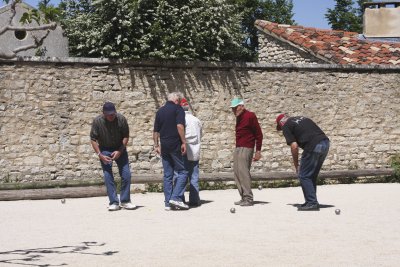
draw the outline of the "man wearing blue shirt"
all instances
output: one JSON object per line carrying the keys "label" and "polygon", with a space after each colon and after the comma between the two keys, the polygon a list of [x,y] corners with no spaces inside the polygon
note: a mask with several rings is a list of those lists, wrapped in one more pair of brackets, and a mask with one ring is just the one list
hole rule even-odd
{"label": "man wearing blue shirt", "polygon": [[[182,98],[182,94],[178,92],[169,93],[167,103],[159,109],[156,114],[153,133],[154,147],[156,153],[161,155],[164,174],[163,180],[165,200],[165,209],[170,211],[171,207],[181,209],[188,209],[189,207],[182,201],[186,186],[187,172],[184,166],[183,156],[186,152],[185,127],[185,113],[180,104]],[[175,186],[173,183],[174,172],[178,173],[177,174]]]}

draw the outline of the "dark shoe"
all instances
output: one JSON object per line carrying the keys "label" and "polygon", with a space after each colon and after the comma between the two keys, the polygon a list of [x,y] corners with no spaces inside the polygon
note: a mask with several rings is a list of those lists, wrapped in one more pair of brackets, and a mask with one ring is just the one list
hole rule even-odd
{"label": "dark shoe", "polygon": [[308,205],[298,207],[298,211],[318,211],[320,210],[319,205],[320,204],[306,204]]}
{"label": "dark shoe", "polygon": [[239,205],[243,207],[249,206],[253,206],[253,201],[244,201]]}
{"label": "dark shoe", "polygon": [[201,202],[200,201],[196,203],[190,203],[189,201],[189,207],[200,207],[201,206]]}
{"label": "dark shoe", "polygon": [[241,205],[244,201],[245,200],[242,200],[234,202],[234,205]]}
{"label": "dark shoe", "polygon": [[304,207],[309,203],[306,202],[302,204],[297,207]]}

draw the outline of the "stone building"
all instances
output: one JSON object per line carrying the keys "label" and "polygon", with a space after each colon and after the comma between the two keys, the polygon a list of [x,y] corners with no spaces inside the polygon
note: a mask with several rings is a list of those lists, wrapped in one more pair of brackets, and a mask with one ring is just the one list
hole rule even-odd
{"label": "stone building", "polygon": [[[61,27],[57,26],[56,30],[51,30],[49,34],[44,41],[42,46],[38,48],[32,48],[28,50],[18,52],[16,56],[33,56],[58,57],[68,57],[68,39],[64,35]],[[33,34],[38,37],[44,36],[45,31],[27,31],[21,30],[17,31],[9,30],[0,35],[0,52],[8,52],[18,47],[29,45],[34,43],[32,36]],[[30,9],[34,9],[33,7],[23,2],[16,5],[16,14],[11,23],[16,26],[21,26],[20,19],[24,12]],[[8,23],[11,15],[10,8],[10,4],[0,7],[0,29]],[[37,26],[38,24],[33,20],[32,23],[23,25],[24,26]]]}

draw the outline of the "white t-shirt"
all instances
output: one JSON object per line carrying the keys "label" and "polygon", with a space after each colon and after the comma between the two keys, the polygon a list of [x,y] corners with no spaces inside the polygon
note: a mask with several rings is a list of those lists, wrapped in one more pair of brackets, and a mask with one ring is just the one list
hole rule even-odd
{"label": "white t-shirt", "polygon": [[198,161],[200,158],[200,148],[202,132],[202,125],[199,119],[192,115],[190,111],[185,111],[185,119],[186,123],[185,128],[185,134],[187,150],[187,156],[188,160],[193,161]]}

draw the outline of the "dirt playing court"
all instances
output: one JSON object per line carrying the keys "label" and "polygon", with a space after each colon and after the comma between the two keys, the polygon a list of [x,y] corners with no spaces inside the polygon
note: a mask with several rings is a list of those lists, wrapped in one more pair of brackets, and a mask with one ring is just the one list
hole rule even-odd
{"label": "dirt playing court", "polygon": [[[399,229],[400,209],[400,184],[354,184],[350,185],[328,185],[318,187],[318,196],[323,208],[318,212],[298,212],[294,205],[303,203],[301,188],[253,189],[256,205],[252,207],[236,207],[236,213],[230,213],[234,201],[238,200],[237,190],[201,191],[203,206],[185,211],[164,211],[163,206],[163,193],[132,194],[133,202],[140,207],[133,211],[123,210],[115,212],[107,212],[107,197],[67,199],[64,205],[60,200],[0,201],[0,266],[206,266],[400,266],[400,233]],[[335,209],[341,209],[341,215],[335,215]]]}

